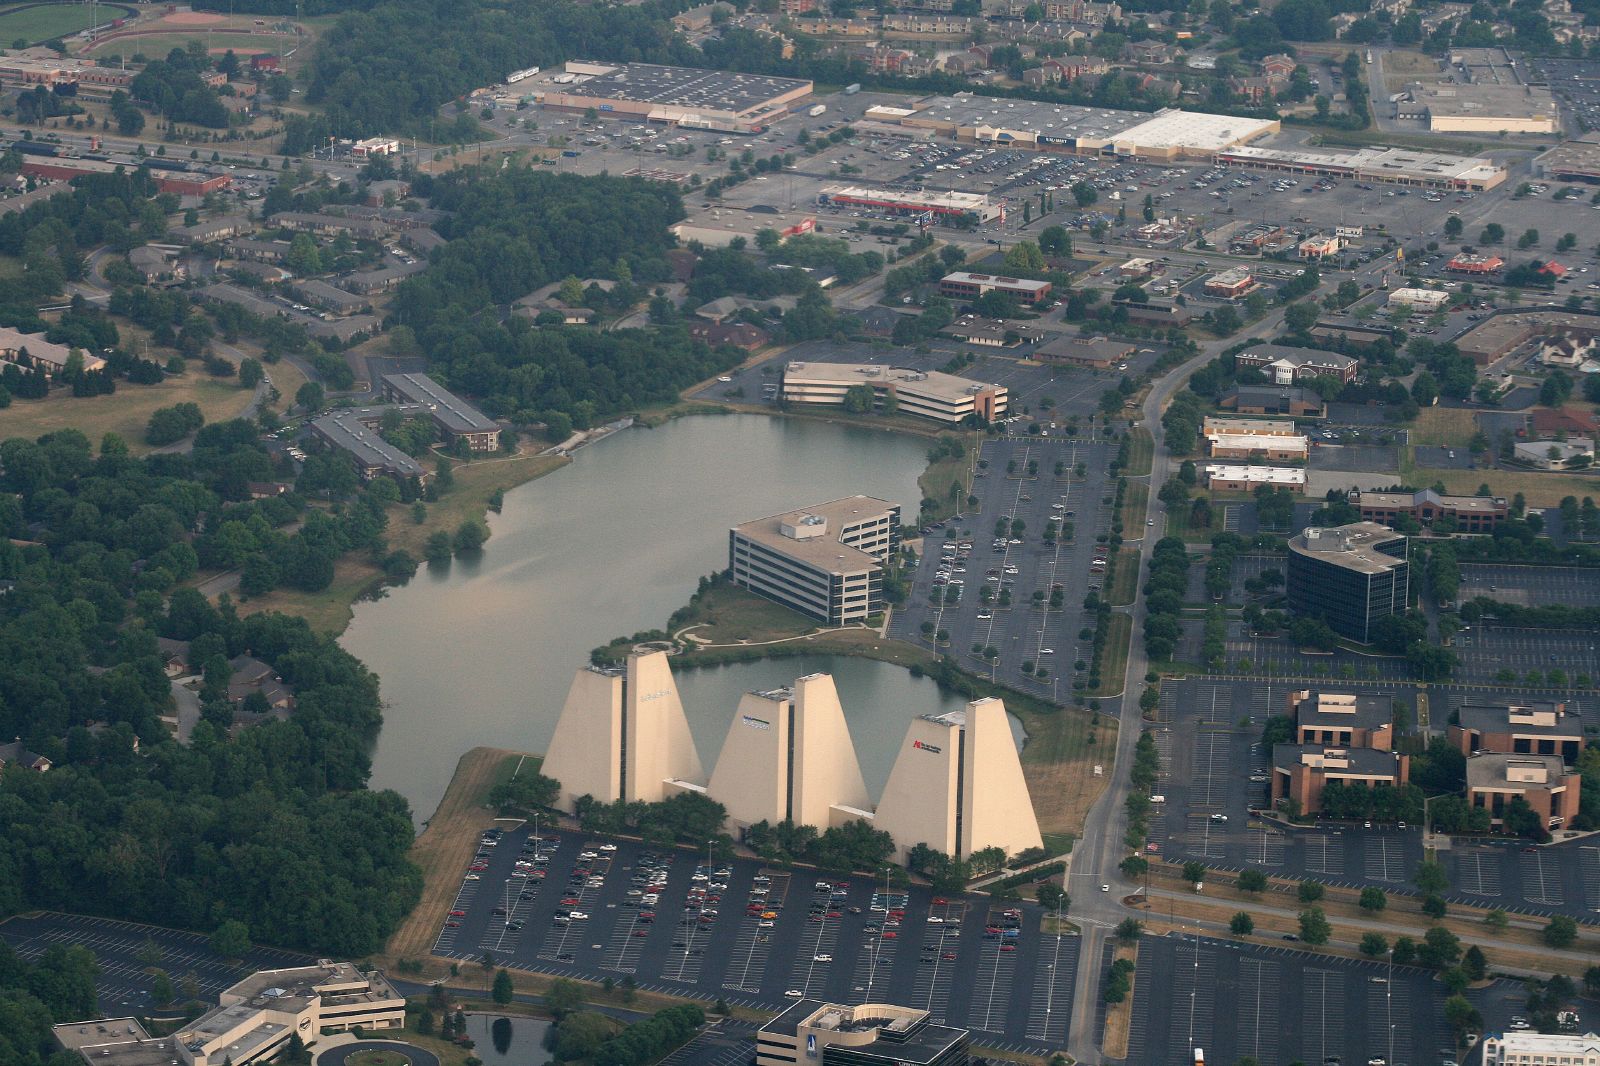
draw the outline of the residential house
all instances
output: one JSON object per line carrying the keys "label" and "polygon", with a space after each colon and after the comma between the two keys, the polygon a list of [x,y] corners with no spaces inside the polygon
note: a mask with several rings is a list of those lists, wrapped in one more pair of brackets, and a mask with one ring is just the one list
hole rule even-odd
{"label": "residential house", "polygon": [[21,742],[19,738],[12,742],[0,745],[0,770],[15,766],[41,773],[46,772],[53,766],[53,762],[46,756],[30,751]]}

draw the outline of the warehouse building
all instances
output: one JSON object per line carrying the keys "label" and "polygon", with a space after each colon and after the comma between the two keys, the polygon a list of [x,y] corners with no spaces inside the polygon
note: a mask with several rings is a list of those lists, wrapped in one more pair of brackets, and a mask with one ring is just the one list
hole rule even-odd
{"label": "warehouse building", "polygon": [[882,563],[899,547],[900,505],[858,495],[741,524],[729,532],[729,573],[734,584],[832,626],[863,620],[884,610]]}
{"label": "warehouse building", "polygon": [[385,375],[381,383],[384,396],[392,402],[422,406],[438,429],[451,444],[464,439],[471,451],[479,452],[492,451],[500,445],[500,426],[475,407],[423,373]]}
{"label": "warehouse building", "polygon": [[1525,85],[1428,85],[1414,84],[1407,89],[1407,99],[1396,104],[1396,118],[1424,119],[1432,132],[1553,134],[1561,128],[1556,103],[1548,89]]}
{"label": "warehouse building", "polygon": [[1372,641],[1374,627],[1382,618],[1404,614],[1408,604],[1409,569],[1406,538],[1383,525],[1365,521],[1332,528],[1309,528],[1289,539],[1286,590],[1290,609],[1298,615],[1322,619],[1339,635],[1364,644]]}
{"label": "warehouse building", "polygon": [[971,1060],[968,1031],[932,1023],[930,1011],[879,1003],[846,1005],[802,998],[761,1026],[756,1035],[754,1066],[794,1066],[802,1061],[827,1066],[966,1066]]}
{"label": "warehouse building", "polygon": [[1271,467],[1230,464],[1207,464],[1204,468],[1207,488],[1212,491],[1253,492],[1261,486],[1286,489],[1294,492],[1305,493],[1307,479],[1306,470],[1299,468]]}
{"label": "warehouse building", "polygon": [[925,218],[934,221],[947,221],[953,218],[965,217],[981,223],[1003,218],[1003,204],[991,202],[986,194],[929,190],[915,191],[837,185],[824,187],[818,197],[818,204],[845,207],[863,207],[895,216]]}
{"label": "warehouse building", "polygon": [[1600,184],[1600,135],[1591,133],[1575,140],[1568,141],[1548,150],[1535,158],[1531,164],[1533,175],[1541,179]]}
{"label": "warehouse building", "polygon": [[582,112],[593,109],[601,115],[696,128],[758,134],[814,91],[810,80],[636,63],[620,64],[567,63],[566,71],[583,80],[550,88],[542,97],[547,108]]}
{"label": "warehouse building", "polygon": [[982,383],[937,371],[923,371],[866,364],[791,362],[785,365],[779,392],[784,402],[842,407],[854,388],[871,388],[876,409],[886,410],[892,406],[897,412],[923,417],[952,426],[973,420],[988,424],[1007,413],[1009,391],[1002,385]]}
{"label": "warehouse building", "polygon": [[1588,341],[1600,336],[1600,316],[1578,312],[1551,310],[1534,310],[1493,314],[1456,338],[1457,349],[1480,366],[1492,363],[1532,340],[1563,336],[1579,341]]}
{"label": "warehouse building", "polygon": [[873,825],[893,837],[902,863],[918,842],[961,860],[984,848],[999,847],[1010,856],[1043,845],[1003,701],[992,697],[970,702],[964,710],[916,717],[910,724],[879,803]]}

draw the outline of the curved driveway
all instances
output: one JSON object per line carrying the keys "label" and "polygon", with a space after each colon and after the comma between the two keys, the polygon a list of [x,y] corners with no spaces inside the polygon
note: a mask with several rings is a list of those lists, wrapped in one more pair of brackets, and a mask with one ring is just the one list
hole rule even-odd
{"label": "curved driveway", "polygon": [[340,1045],[321,1052],[314,1058],[314,1066],[345,1066],[349,1056],[362,1051],[377,1050],[394,1051],[404,1055],[411,1061],[412,1066],[441,1066],[438,1057],[432,1053],[411,1045],[396,1041],[364,1040]]}

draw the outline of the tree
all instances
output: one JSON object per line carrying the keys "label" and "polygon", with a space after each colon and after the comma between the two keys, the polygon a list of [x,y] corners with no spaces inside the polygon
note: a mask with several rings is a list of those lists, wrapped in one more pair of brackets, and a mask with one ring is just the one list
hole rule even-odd
{"label": "tree", "polygon": [[1454,964],[1459,959],[1461,950],[1459,939],[1449,930],[1441,926],[1435,926],[1428,930],[1418,951],[1418,960],[1424,965],[1439,970]]}
{"label": "tree", "polygon": [[1331,927],[1323,911],[1316,907],[1311,907],[1299,914],[1300,937],[1303,941],[1313,946],[1320,946],[1326,943],[1331,933]]}
{"label": "tree", "polygon": [[319,249],[313,237],[307,233],[297,233],[291,242],[285,258],[285,266],[297,275],[303,277],[319,273],[323,270]]}
{"label": "tree", "polygon": [[210,946],[213,952],[226,959],[239,959],[249,952],[251,946],[248,927],[242,922],[234,919],[228,919],[220,924],[210,937]]}
{"label": "tree", "polygon": [[1081,181],[1074,184],[1071,189],[1076,205],[1081,208],[1086,208],[1098,201],[1098,192],[1093,186],[1086,182]]}
{"label": "tree", "polygon": [[495,975],[492,992],[492,998],[495,1003],[503,1006],[511,1003],[514,995],[514,985],[512,977],[506,969],[502,968]]}
{"label": "tree", "polygon": [[1192,884],[1199,884],[1204,881],[1206,870],[1205,864],[1197,861],[1190,861],[1183,864],[1182,872],[1184,880]]}
{"label": "tree", "polygon": [[1559,949],[1570,947],[1577,939],[1577,926],[1575,920],[1565,915],[1555,915],[1541,932],[1541,939],[1548,946]]}
{"label": "tree", "polygon": [[1019,242],[1006,251],[1003,262],[1006,269],[1013,274],[1039,273],[1045,270],[1046,264],[1039,245],[1025,240]]}
{"label": "tree", "polygon": [[1382,934],[1375,932],[1368,932],[1363,935],[1358,948],[1362,954],[1370,958],[1382,958],[1388,951],[1388,943]]}
{"label": "tree", "polygon": [[1470,945],[1462,957],[1461,968],[1469,980],[1475,982],[1485,980],[1488,970],[1486,957],[1481,949],[1476,945]]}
{"label": "tree", "polygon": [[1490,223],[1485,226],[1480,235],[1478,243],[1487,245],[1500,243],[1504,240],[1505,232],[1503,226],[1498,223]]}
{"label": "tree", "polygon": [[260,361],[252,357],[248,357],[241,361],[238,371],[238,379],[241,386],[247,389],[253,389],[264,379],[264,370]]}
{"label": "tree", "polygon": [[556,978],[545,994],[545,1006],[558,1023],[565,1019],[567,1015],[579,1010],[584,1002],[584,989],[578,982],[563,978]]}
{"label": "tree", "polygon": [[1384,890],[1376,886],[1366,886],[1361,891],[1359,904],[1362,909],[1370,913],[1382,912],[1387,906],[1387,896]]}
{"label": "tree", "polygon": [[1483,1024],[1481,1015],[1464,996],[1458,994],[1448,997],[1444,1004],[1444,1015],[1447,1022],[1458,1035],[1481,1030]]}
{"label": "tree", "polygon": [[1299,901],[1306,904],[1314,903],[1324,898],[1325,888],[1321,883],[1313,881],[1301,881],[1298,890]]}
{"label": "tree", "polygon": [[1130,917],[1122,920],[1115,929],[1115,934],[1117,938],[1126,942],[1136,942],[1142,933],[1142,924],[1136,919]]}
{"label": "tree", "polygon": [[1230,931],[1234,936],[1241,937],[1252,935],[1254,929],[1254,923],[1252,917],[1246,912],[1241,911],[1234,914],[1229,922]]}
{"label": "tree", "polygon": [[1464,226],[1461,218],[1458,215],[1452,214],[1446,218],[1444,225],[1444,234],[1448,239],[1455,240],[1459,238],[1463,232]]}
{"label": "tree", "polygon": [[321,409],[325,401],[323,386],[319,383],[314,381],[307,381],[297,389],[294,403],[304,411],[310,413]]}
{"label": "tree", "polygon": [[1414,882],[1419,891],[1425,894],[1439,894],[1447,890],[1449,886],[1448,876],[1442,864],[1436,860],[1428,859],[1420,863],[1414,876]]}

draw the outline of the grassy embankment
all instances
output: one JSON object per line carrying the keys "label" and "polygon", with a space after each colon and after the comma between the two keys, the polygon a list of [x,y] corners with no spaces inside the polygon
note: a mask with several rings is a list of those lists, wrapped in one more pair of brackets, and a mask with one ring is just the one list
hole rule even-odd
{"label": "grassy embankment", "polygon": [[[391,506],[387,533],[390,549],[404,549],[420,561],[428,536],[439,529],[453,533],[463,522],[484,516],[489,498],[497,491],[505,491],[557,469],[571,460],[536,454],[543,445],[525,443],[515,456],[486,458],[457,463],[453,471],[454,485],[435,502],[427,505],[427,518],[421,526],[412,521],[409,505]],[[352,617],[352,605],[383,584],[382,571],[365,557],[349,554],[337,563],[333,582],[325,589],[312,593],[280,588],[266,595],[240,601],[241,614],[272,610],[303,616],[317,630],[340,633]]]}
{"label": "grassy embankment", "polygon": [[1148,429],[1141,426],[1129,431],[1129,461],[1123,472],[1126,476],[1133,477],[1148,476],[1151,472],[1154,446],[1153,437]]}
{"label": "grassy embankment", "polygon": [[1104,598],[1114,607],[1132,605],[1138,585],[1140,560],[1138,549],[1123,547],[1118,549],[1113,581],[1104,589]]}
{"label": "grassy embankment", "polygon": [[1129,1042],[1129,1032],[1137,980],[1138,944],[1119,944],[1114,948],[1114,960],[1126,959],[1134,964],[1135,969],[1130,981],[1129,991],[1121,1002],[1107,1006],[1105,1025],[1101,1049],[1108,1058],[1121,1060],[1127,1058]]}

